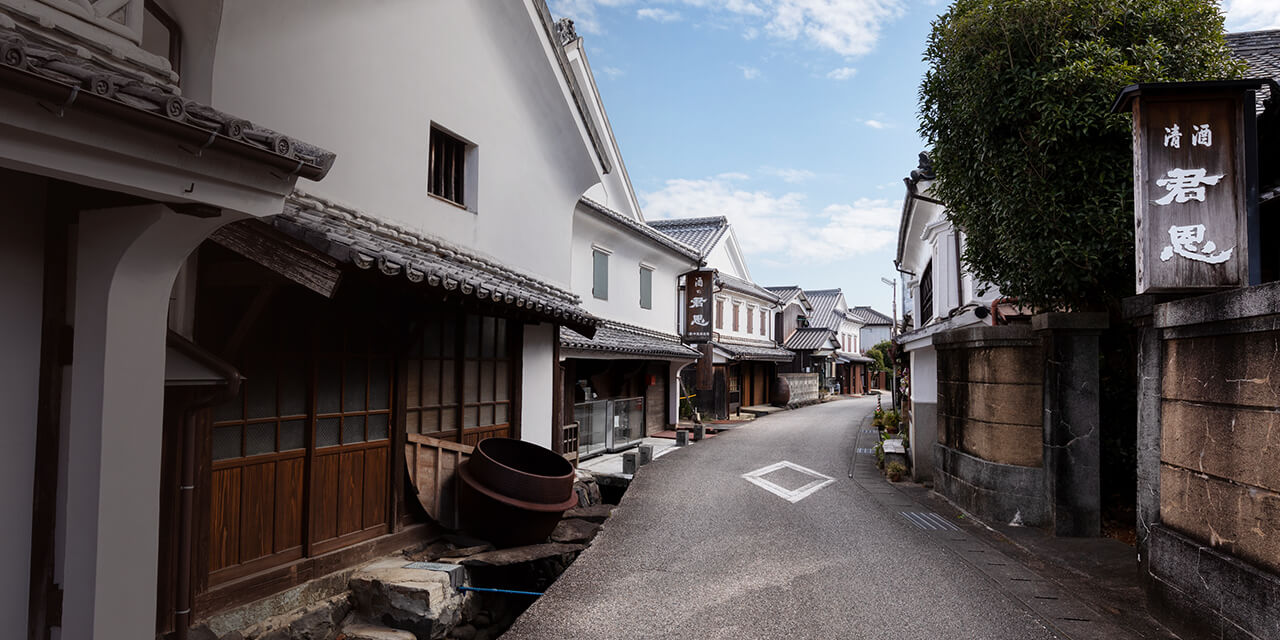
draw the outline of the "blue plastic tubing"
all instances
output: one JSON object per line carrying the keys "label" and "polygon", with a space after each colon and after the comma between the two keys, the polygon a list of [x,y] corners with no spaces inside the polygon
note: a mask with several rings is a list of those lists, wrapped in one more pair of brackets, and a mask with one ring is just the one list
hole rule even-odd
{"label": "blue plastic tubing", "polygon": [[512,590],[492,588],[486,588],[463,586],[457,587],[461,591],[485,592],[534,596],[539,596],[543,595],[542,593],[525,591]]}

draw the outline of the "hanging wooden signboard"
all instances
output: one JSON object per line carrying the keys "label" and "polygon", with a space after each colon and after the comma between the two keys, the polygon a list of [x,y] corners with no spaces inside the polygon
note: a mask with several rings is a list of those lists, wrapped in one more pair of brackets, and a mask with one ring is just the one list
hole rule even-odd
{"label": "hanging wooden signboard", "polygon": [[713,332],[712,321],[714,306],[714,289],[716,270],[694,270],[685,274],[684,320],[683,337],[688,343],[705,343],[711,341]]}
{"label": "hanging wooden signboard", "polygon": [[1257,238],[1256,126],[1254,90],[1261,84],[1256,81],[1226,81],[1218,82],[1140,84],[1125,88],[1116,104],[1116,110],[1133,110],[1136,268],[1137,293],[1183,292],[1241,287],[1258,282]]}

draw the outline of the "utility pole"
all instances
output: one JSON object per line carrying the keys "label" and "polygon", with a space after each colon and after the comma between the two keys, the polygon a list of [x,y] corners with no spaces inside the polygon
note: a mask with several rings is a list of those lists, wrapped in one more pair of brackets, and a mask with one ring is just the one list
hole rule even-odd
{"label": "utility pole", "polygon": [[[891,326],[891,338],[890,343],[895,344],[894,339],[898,333],[898,325],[896,305],[897,291],[897,284],[892,280],[882,277],[881,281],[891,287],[891,299],[893,322]],[[896,362],[896,358],[891,359],[891,373],[892,377],[891,390],[892,405],[896,410],[898,407],[898,382]]]}

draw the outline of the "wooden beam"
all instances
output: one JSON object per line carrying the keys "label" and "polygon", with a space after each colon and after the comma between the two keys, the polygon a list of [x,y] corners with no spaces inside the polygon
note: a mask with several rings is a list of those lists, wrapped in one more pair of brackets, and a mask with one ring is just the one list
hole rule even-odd
{"label": "wooden beam", "polygon": [[210,237],[214,242],[304,287],[328,298],[332,298],[340,281],[342,273],[337,260],[288,235],[277,230],[258,220],[247,220],[224,226]]}

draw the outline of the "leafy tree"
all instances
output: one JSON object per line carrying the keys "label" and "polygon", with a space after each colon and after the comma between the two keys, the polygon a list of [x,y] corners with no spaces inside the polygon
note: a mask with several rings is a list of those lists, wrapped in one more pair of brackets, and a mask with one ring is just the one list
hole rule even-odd
{"label": "leafy tree", "polygon": [[873,371],[888,371],[892,368],[888,364],[890,360],[890,351],[892,344],[890,341],[886,340],[878,343],[866,351],[866,355],[874,360],[873,367]]}
{"label": "leafy tree", "polygon": [[1244,68],[1231,58],[1223,39],[1223,18],[1214,0],[959,0],[934,22],[925,55],[929,68],[920,87],[921,132],[931,145],[935,173],[934,195],[946,203],[948,219],[967,234],[964,261],[978,278],[1036,308],[1098,309],[1133,291],[1134,280],[1130,117],[1109,112],[1119,89],[1138,82],[1189,81],[1239,77]]}

